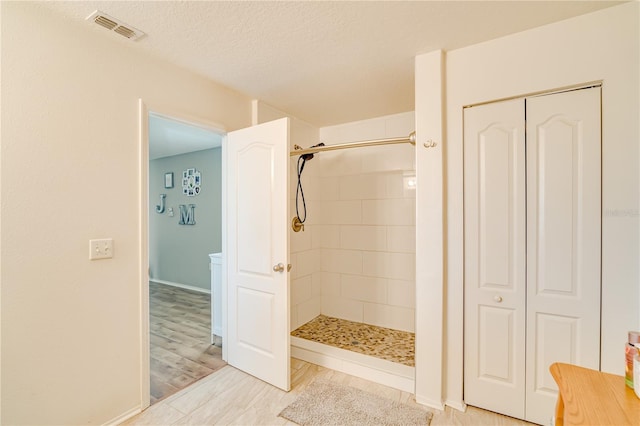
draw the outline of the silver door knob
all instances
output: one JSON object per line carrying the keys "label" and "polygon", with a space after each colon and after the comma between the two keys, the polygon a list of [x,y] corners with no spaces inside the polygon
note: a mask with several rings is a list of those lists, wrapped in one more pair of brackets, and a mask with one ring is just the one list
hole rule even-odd
{"label": "silver door knob", "polygon": [[494,295],[494,301],[498,303],[502,302],[502,300],[503,300],[501,296],[496,295],[495,297]]}
{"label": "silver door knob", "polygon": [[273,271],[276,272],[283,272],[284,270],[284,265],[282,263],[278,263],[278,264],[273,266]]}

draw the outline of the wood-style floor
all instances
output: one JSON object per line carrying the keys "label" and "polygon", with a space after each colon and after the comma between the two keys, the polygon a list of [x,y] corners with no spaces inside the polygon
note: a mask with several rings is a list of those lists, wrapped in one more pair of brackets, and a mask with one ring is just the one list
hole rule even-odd
{"label": "wood-style floor", "polygon": [[211,345],[211,322],[210,295],[207,294],[150,282],[149,287],[150,313],[150,349],[151,403],[154,404],[188,386],[226,365],[221,356],[221,348]]}
{"label": "wood-style floor", "polygon": [[[299,360],[291,359],[291,391],[287,393],[230,366],[226,366],[191,386],[159,402],[140,414],[126,421],[123,425],[216,425],[220,424],[249,425],[293,425],[295,424],[277,415],[297,398],[309,383],[319,378],[365,390],[393,400],[409,404],[424,409],[428,409],[415,403],[413,395]],[[430,425],[519,425],[523,426],[531,424],[508,417],[472,407],[468,407],[465,413],[447,408],[443,411],[430,409],[435,414]]]}

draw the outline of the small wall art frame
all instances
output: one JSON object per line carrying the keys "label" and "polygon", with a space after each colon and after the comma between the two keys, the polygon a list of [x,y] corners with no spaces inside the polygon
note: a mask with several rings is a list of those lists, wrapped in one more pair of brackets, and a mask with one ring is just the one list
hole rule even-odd
{"label": "small wall art frame", "polygon": [[168,172],[164,174],[164,188],[173,188],[174,186],[174,182],[173,177],[174,179],[174,173],[172,172]]}
{"label": "small wall art frame", "polygon": [[194,168],[191,168],[183,171],[182,182],[183,194],[189,196],[195,196],[199,195],[200,191],[201,181],[201,173]]}

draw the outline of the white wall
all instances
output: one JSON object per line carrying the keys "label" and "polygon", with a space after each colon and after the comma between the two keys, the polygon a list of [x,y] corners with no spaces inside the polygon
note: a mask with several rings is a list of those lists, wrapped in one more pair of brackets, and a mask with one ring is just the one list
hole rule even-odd
{"label": "white wall", "polygon": [[447,275],[445,368],[446,372],[445,397],[454,405],[462,402],[463,282],[463,221],[462,106],[594,81],[602,81],[603,157],[602,349],[601,366],[603,371],[624,375],[624,362],[621,354],[627,331],[640,328],[639,212],[640,194],[639,119],[640,114],[639,89],[639,3],[634,2],[450,52],[446,56],[446,155]]}
{"label": "white wall", "polygon": [[[251,100],[194,74],[141,53],[126,40],[95,26],[53,16],[36,2],[1,2],[2,115],[1,176],[2,207],[1,252],[2,401],[1,424],[104,424],[141,407],[140,334],[141,291],[139,279],[139,211],[138,98],[220,124],[231,130],[251,125]],[[112,260],[88,261],[88,239],[113,237],[115,254]]]}
{"label": "white wall", "polygon": [[443,322],[444,306],[446,296],[444,267],[445,263],[444,215],[443,176],[444,178],[443,161],[446,145],[443,141],[443,126],[444,84],[443,73],[444,55],[440,49],[416,57],[415,65],[416,165],[417,188],[416,193],[416,334],[415,360],[416,364],[415,395],[417,402],[438,409],[443,409],[443,359],[447,358],[443,350],[446,326]]}

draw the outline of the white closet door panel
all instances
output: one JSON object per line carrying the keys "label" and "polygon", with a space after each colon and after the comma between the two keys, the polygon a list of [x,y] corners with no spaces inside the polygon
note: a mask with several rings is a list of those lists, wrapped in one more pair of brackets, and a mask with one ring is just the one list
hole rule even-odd
{"label": "white closet door panel", "polygon": [[525,155],[524,132],[524,100],[515,100],[464,109],[465,211],[465,286],[464,397],[466,403],[520,418],[524,417],[525,365],[525,236]]}
{"label": "white closet door panel", "polygon": [[592,88],[527,99],[527,387],[526,420],[546,424],[553,415],[557,391],[548,369],[553,362],[566,362],[599,370],[600,335],[601,180],[600,88]]}
{"label": "white closet door panel", "polygon": [[513,359],[514,355],[514,346],[515,331],[514,326],[516,315],[515,310],[481,305],[478,309],[477,327],[478,339],[478,350],[476,356],[478,360],[478,377],[488,381],[496,381],[512,385],[516,382]]}

